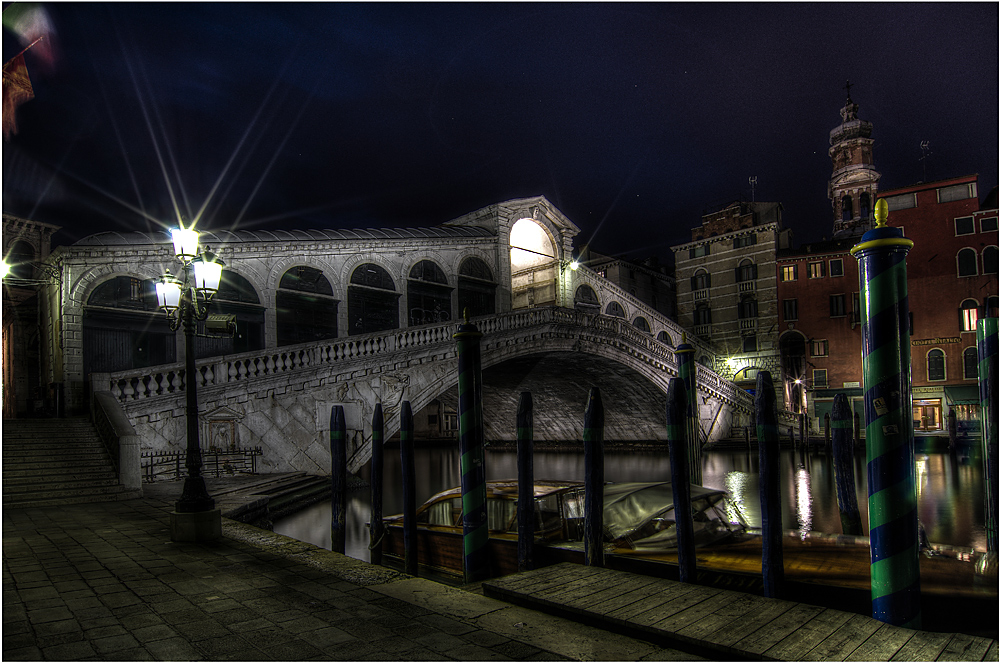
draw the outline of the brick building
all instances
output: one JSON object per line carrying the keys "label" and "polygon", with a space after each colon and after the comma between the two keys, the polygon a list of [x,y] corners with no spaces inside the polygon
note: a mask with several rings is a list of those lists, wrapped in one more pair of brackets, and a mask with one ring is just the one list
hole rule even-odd
{"label": "brick building", "polygon": [[[949,410],[955,409],[961,427],[974,426],[978,415],[977,369],[975,331],[977,318],[985,314],[996,315],[997,287],[997,210],[996,189],[980,204],[976,174],[934,182],[922,183],[877,194],[889,204],[888,225],[901,228],[914,245],[907,258],[908,296],[910,314],[914,428],[919,431],[944,431]],[[794,407],[807,412],[813,420],[812,429],[818,431],[836,393],[846,393],[852,400],[856,411],[863,414],[863,390],[858,262],[849,252],[859,238],[853,237],[780,251],[777,259],[782,361],[786,393]]]}

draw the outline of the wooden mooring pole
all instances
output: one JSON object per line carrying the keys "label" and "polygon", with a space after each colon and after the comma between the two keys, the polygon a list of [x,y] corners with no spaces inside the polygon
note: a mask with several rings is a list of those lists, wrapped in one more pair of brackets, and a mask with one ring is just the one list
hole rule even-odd
{"label": "wooden mooring pole", "polygon": [[489,571],[488,548],[489,538],[486,489],[484,439],[482,419],[482,407],[480,343],[482,333],[466,319],[453,336],[457,342],[458,376],[459,444],[463,517],[464,581],[470,583],[486,579]]}
{"label": "wooden mooring pole", "polygon": [[530,391],[524,391],[520,395],[516,418],[517,434],[518,500],[517,508],[518,528],[518,571],[524,571],[534,569],[534,543],[535,521],[533,456],[533,403]]}
{"label": "wooden mooring pole", "polygon": [[843,394],[836,394],[834,399],[831,422],[832,428],[832,447],[838,503],[844,535],[861,536],[863,532],[855,485],[854,466],[854,453],[852,437],[852,415],[847,396]]}
{"label": "wooden mooring pole", "polygon": [[586,566],[604,567],[603,511],[604,503],[604,410],[599,387],[591,387],[584,417],[584,431],[583,435],[585,476],[584,540]]}
{"label": "wooden mooring pole", "polygon": [[372,447],[370,484],[371,494],[370,541],[369,545],[370,557],[370,562],[375,565],[381,565],[382,559],[382,539],[384,535],[383,510],[384,452],[384,416],[381,402],[375,404],[372,422]]}
{"label": "wooden mooring pole", "polygon": [[400,418],[400,450],[403,502],[403,536],[404,558],[404,572],[413,576],[418,575],[418,560],[415,485],[415,465],[413,439],[413,421],[410,401],[403,401],[401,405]]}
{"label": "wooden mooring pole", "polygon": [[765,597],[780,598],[783,592],[784,576],[782,543],[783,529],[781,518],[780,471],[780,455],[776,399],[771,374],[767,371],[758,371],[755,398],[755,410],[759,451],[759,484],[762,524],[762,571]]}
{"label": "wooden mooring pole", "polygon": [[344,555],[346,548],[346,529],[347,525],[346,506],[347,463],[346,456],[346,423],[344,410],[342,405],[335,405],[331,407],[330,424],[331,480],[331,550]]}
{"label": "wooden mooring pole", "polygon": [[696,577],[696,561],[691,502],[691,490],[687,452],[689,447],[687,438],[689,426],[687,426],[688,398],[683,380],[679,378],[672,378],[669,383],[667,398],[666,422],[670,461],[674,506],[675,526],[677,535],[679,578],[681,582],[694,582]]}

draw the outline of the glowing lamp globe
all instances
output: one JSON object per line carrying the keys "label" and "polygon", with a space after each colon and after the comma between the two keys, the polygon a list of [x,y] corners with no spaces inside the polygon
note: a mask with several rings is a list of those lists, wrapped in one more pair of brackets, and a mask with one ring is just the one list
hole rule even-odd
{"label": "glowing lamp globe", "polygon": [[169,312],[175,310],[179,307],[181,294],[181,283],[167,270],[161,280],[155,284],[157,300],[159,306]]}
{"label": "glowing lamp globe", "polygon": [[193,261],[195,284],[195,288],[208,299],[215,295],[219,288],[221,280],[221,275],[224,264],[215,254],[210,251],[206,251],[202,256],[200,256]]}
{"label": "glowing lamp globe", "polygon": [[199,233],[191,228],[174,228],[170,230],[174,246],[175,256],[183,262],[188,263],[198,255],[199,237]]}

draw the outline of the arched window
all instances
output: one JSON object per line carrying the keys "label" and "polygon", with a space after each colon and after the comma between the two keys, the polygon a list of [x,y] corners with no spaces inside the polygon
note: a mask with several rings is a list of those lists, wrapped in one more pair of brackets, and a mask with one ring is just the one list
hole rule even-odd
{"label": "arched window", "polygon": [[306,266],[296,266],[285,272],[280,281],[276,296],[276,319],[277,345],[282,346],[308,342],[337,337],[338,329],[337,324],[338,300],[334,299],[331,284],[319,269]]}
{"label": "arched window", "polygon": [[99,284],[89,295],[83,314],[83,353],[84,373],[99,372],[113,372],[176,362],[176,346],[175,333],[170,330],[165,315],[157,308],[154,279],[145,280],[121,274]]}
{"label": "arched window", "polygon": [[28,243],[20,240],[13,243],[4,260],[10,267],[9,277],[13,279],[32,279],[34,276],[34,270],[31,263],[35,260],[35,255],[34,248]]}
{"label": "arched window", "polygon": [[625,318],[625,312],[621,304],[616,301],[611,301],[607,306],[605,310],[605,314],[614,317]]}
{"label": "arched window", "polygon": [[978,379],[978,367],[979,361],[977,347],[968,347],[963,352],[963,370],[965,379]]}
{"label": "arched window", "polygon": [[869,218],[870,214],[870,197],[868,192],[863,192],[860,196],[859,201],[859,206],[860,216],[863,220]]}
{"label": "arched window", "polygon": [[667,345],[672,348],[675,347],[670,336],[666,331],[660,331],[657,336],[657,340]]}
{"label": "arched window", "polygon": [[596,293],[590,285],[582,284],[576,289],[574,297],[574,307],[578,310],[589,312],[599,312],[600,304],[598,297]]}
{"label": "arched window", "polygon": [[738,371],[734,376],[734,382],[749,382],[756,383],[757,375],[760,369],[756,367],[747,367]]}
{"label": "arched window", "polygon": [[692,290],[699,290],[709,288],[711,285],[711,275],[704,269],[698,269],[691,278],[691,286]]}
{"label": "arched window", "polygon": [[982,255],[983,259],[983,274],[994,274],[998,272],[998,247],[994,246],[988,246],[983,249]]}
{"label": "arched window", "polygon": [[942,350],[936,348],[929,351],[926,358],[927,366],[927,381],[942,381],[946,379],[945,354]]}
{"label": "arched window", "polygon": [[977,255],[975,250],[970,248],[965,248],[960,250],[957,257],[958,267],[958,277],[965,277],[974,276],[978,274],[977,266]]}
{"label": "arched window", "polygon": [[842,197],[842,220],[846,221],[850,221],[853,217],[853,203],[851,195],[846,195]]}
{"label": "arched window", "polygon": [[973,299],[967,299],[962,302],[960,309],[961,323],[961,331],[976,331],[977,323],[979,315],[978,306],[978,302]]}
{"label": "arched window", "polygon": [[643,317],[639,315],[632,323],[635,328],[644,333],[651,334],[651,331],[647,320]]}
{"label": "arched window", "polygon": [[451,319],[451,288],[447,284],[447,279],[442,269],[431,260],[421,260],[411,268],[407,285],[407,306],[410,325],[418,325],[444,322]]}
{"label": "arched window", "polygon": [[737,282],[743,282],[755,280],[757,279],[757,267],[750,259],[744,259],[736,269],[736,278]]}
{"label": "arched window", "polygon": [[[213,298],[209,308],[209,314],[234,315],[236,330],[233,336],[215,337],[199,336],[195,338],[195,354],[198,359],[263,349],[264,345],[264,309],[259,303],[259,298],[255,289],[249,281],[228,267],[222,273],[219,290]],[[199,323],[199,334],[206,334],[205,323]]]}
{"label": "arched window", "polygon": [[373,263],[359,265],[352,273],[348,290],[348,331],[350,335],[376,332],[399,328],[398,299],[400,294],[395,291],[395,285],[391,277],[385,269]]}
{"label": "arched window", "polygon": [[706,303],[701,303],[696,308],[694,312],[694,323],[696,326],[705,325],[710,325],[712,321],[710,308]]}
{"label": "arched window", "polygon": [[458,305],[460,315],[464,315],[467,310],[470,317],[493,314],[495,310],[495,295],[496,285],[492,271],[484,261],[476,257],[469,257],[463,260],[459,268],[458,281]]}

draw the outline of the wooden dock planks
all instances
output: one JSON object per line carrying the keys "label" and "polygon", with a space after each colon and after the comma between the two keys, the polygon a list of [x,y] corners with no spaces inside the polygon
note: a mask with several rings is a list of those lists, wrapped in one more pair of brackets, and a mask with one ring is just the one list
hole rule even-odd
{"label": "wooden dock planks", "polygon": [[606,624],[608,628],[696,646],[705,653],[752,659],[788,660],[917,661],[950,660],[997,660],[997,641],[963,634],[944,634],[910,630],[885,624],[864,615],[647,576],[569,563],[563,563],[482,583],[485,595]]}

